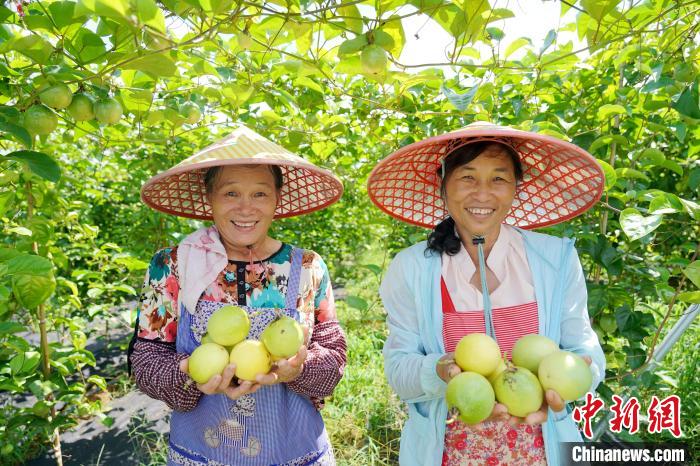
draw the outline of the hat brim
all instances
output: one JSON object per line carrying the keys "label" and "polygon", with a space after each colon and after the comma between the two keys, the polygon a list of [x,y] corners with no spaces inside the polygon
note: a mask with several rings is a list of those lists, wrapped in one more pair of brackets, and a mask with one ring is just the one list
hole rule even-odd
{"label": "hat brim", "polygon": [[431,229],[448,215],[440,193],[440,180],[438,173],[443,158],[458,147],[477,141],[494,141],[507,143],[518,152],[523,169],[523,179],[518,185],[512,209],[505,218],[504,223],[528,229],[550,226],[573,218],[589,209],[599,200],[604,188],[604,174],[596,159],[578,146],[550,136],[493,125],[479,125],[458,130],[423,140],[401,148],[378,163],[372,171],[368,179],[368,191],[371,201],[389,215],[402,221]]}
{"label": "hat brim", "polygon": [[154,209],[165,213],[183,217],[204,220],[213,220],[211,206],[208,199],[204,182],[204,175],[209,168],[217,166],[253,165],[262,164],[276,165],[281,168],[284,180],[279,196],[280,201],[275,212],[275,218],[285,218],[309,213],[325,208],[339,200],[343,192],[343,186],[339,179],[330,172],[311,164],[298,161],[262,157],[258,156],[254,159],[209,160],[185,166],[178,165],[152,178],[143,185],[141,192],[141,200]]}

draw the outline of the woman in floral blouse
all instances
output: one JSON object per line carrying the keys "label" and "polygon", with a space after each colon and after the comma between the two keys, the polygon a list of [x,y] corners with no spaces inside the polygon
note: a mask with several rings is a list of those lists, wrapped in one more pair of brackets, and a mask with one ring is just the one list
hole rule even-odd
{"label": "woman in floral blouse", "polygon": [[[193,218],[212,219],[215,224],[188,235],[179,245],[158,251],[150,262],[138,308],[138,323],[129,357],[138,388],[172,408],[168,464],[199,465],[211,464],[260,465],[335,465],[332,449],[319,410],[341,379],[346,361],[346,342],[336,316],[332,289],[327,267],[319,254],[271,238],[267,233],[274,218],[310,212],[328,206],[340,197],[343,186],[332,174],[292,154],[243,126],[227,137],[144,184],[141,196],[147,204],[164,212]],[[308,339],[295,356],[275,362],[269,374],[258,374],[255,381],[238,381],[234,376],[234,363],[202,385],[195,383],[188,374],[188,358],[204,337],[209,316],[226,303],[244,307],[252,322],[248,338],[257,339],[264,328],[281,312],[297,319],[305,330]]]}

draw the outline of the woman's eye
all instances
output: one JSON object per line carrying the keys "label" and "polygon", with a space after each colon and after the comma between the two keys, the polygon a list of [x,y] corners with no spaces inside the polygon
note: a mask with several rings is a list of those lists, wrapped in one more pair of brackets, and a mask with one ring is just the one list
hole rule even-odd
{"label": "woman's eye", "polygon": [[235,192],[227,192],[226,195],[228,197],[236,197],[237,195],[237,193]]}
{"label": "woman's eye", "polygon": [[267,196],[267,193],[263,192],[258,192],[253,196],[258,197],[263,197]]}

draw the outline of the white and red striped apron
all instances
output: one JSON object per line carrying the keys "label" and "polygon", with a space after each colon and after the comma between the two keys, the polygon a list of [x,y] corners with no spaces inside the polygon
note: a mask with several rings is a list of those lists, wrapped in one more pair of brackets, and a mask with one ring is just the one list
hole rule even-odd
{"label": "white and red striped apron", "polygon": [[[445,446],[442,466],[498,465],[523,466],[546,466],[545,452],[541,426],[520,425],[512,428],[509,423],[500,421],[487,421],[475,426],[469,426],[457,420],[447,426],[445,437]],[[518,339],[527,334],[538,333],[538,311],[535,301],[518,305],[491,309],[496,339],[502,352],[510,359],[513,346]],[[457,311],[446,285],[445,281],[441,278],[441,288],[443,319],[443,339],[446,352],[453,352],[460,339],[465,335],[472,333],[486,333],[484,311],[480,310]]]}

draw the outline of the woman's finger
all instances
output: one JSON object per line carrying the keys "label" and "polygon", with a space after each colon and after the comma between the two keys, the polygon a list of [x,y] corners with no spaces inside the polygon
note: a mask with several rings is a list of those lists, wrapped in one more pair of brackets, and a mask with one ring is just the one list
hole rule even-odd
{"label": "woman's finger", "polygon": [[565,406],[565,402],[561,397],[556,391],[552,389],[548,389],[545,394],[546,402],[553,411],[557,412],[563,410]]}
{"label": "woman's finger", "polygon": [[236,365],[232,363],[225,367],[222,373],[222,377],[218,387],[217,387],[219,392],[222,392],[228,388],[231,384],[231,382],[235,374]]}

